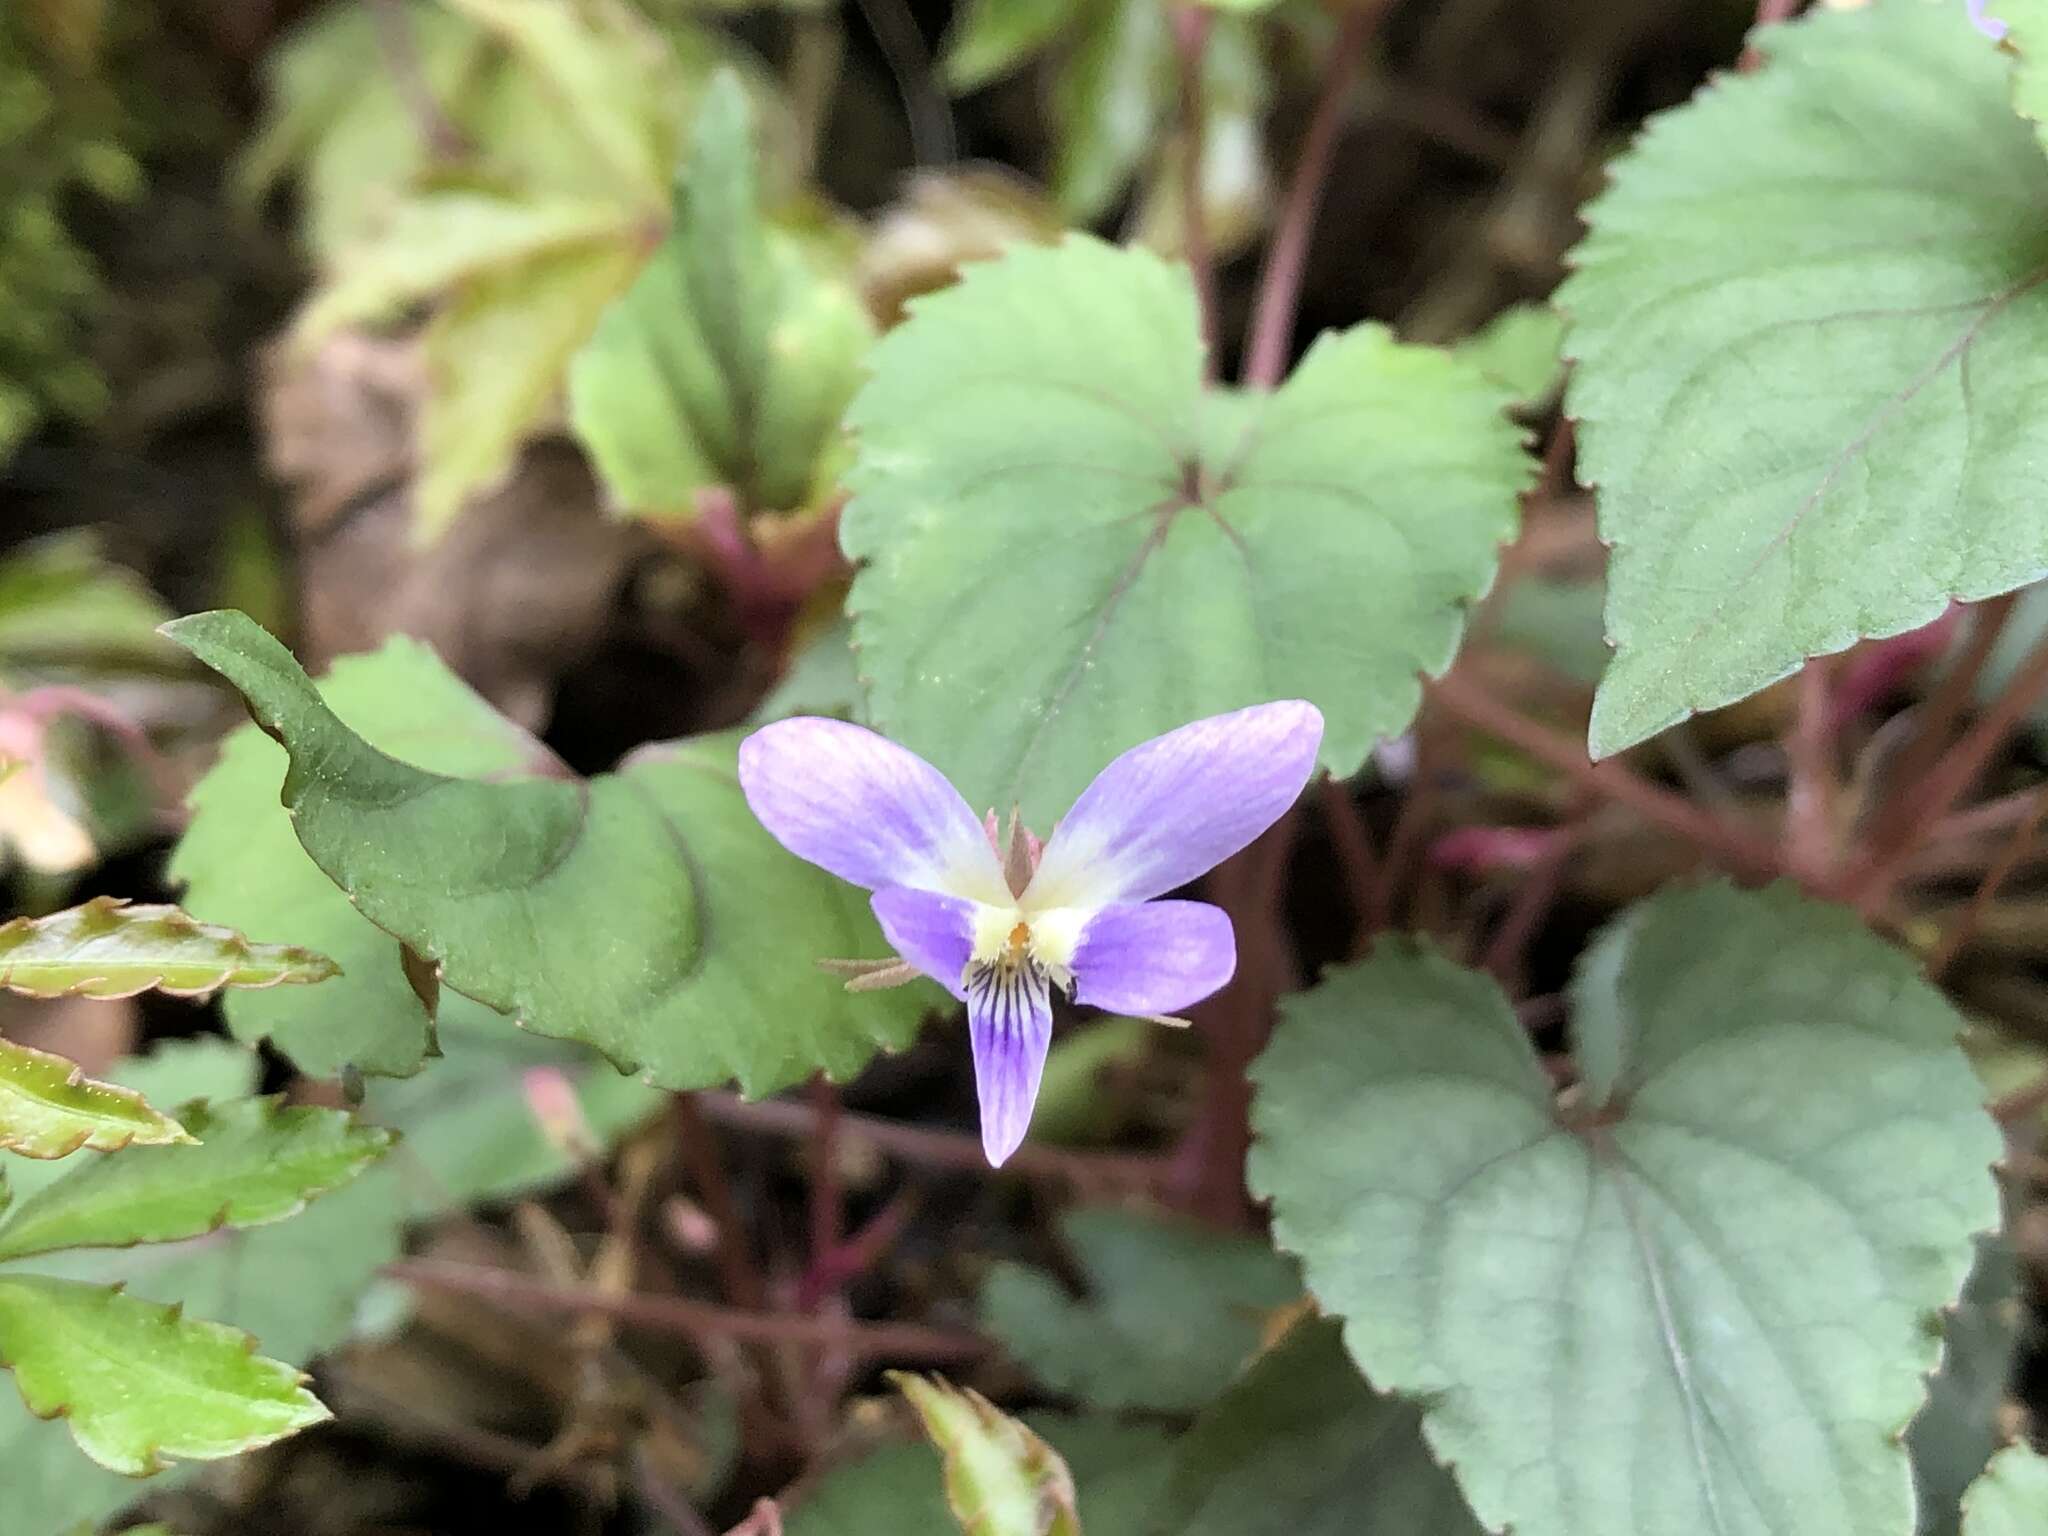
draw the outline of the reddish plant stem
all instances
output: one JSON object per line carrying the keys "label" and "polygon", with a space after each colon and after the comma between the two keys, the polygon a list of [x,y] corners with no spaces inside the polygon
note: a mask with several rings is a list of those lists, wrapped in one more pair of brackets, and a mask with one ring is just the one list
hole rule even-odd
{"label": "reddish plant stem", "polygon": [[628,1326],[688,1337],[836,1347],[864,1357],[890,1356],[934,1361],[972,1358],[988,1352],[988,1341],[972,1333],[917,1324],[871,1322],[790,1312],[784,1313],[735,1308],[679,1296],[605,1291],[593,1286],[559,1284],[512,1271],[448,1260],[415,1257],[384,1266],[384,1276],[413,1286],[502,1303],[508,1307],[573,1314],[602,1314]]}
{"label": "reddish plant stem", "polygon": [[1347,783],[1330,776],[1324,778],[1319,789],[1325,821],[1351,902],[1358,941],[1353,954],[1380,926],[1379,862],[1366,823]]}
{"label": "reddish plant stem", "polygon": [[[1164,1181],[1169,1160],[1160,1156],[1090,1153],[1025,1142],[1005,1165],[1002,1172],[1089,1188],[1150,1188]],[[859,1137],[900,1161],[947,1170],[989,1173],[987,1161],[978,1137],[914,1126],[843,1110],[840,1117],[841,1138]],[[792,1100],[774,1099],[750,1102],[725,1092],[703,1092],[694,1096],[705,1117],[731,1128],[793,1138],[809,1136],[816,1111],[809,1106]]]}
{"label": "reddish plant stem", "polygon": [[1183,255],[1195,286],[1203,341],[1203,382],[1214,381],[1219,368],[1220,326],[1215,265],[1208,238],[1202,183],[1205,141],[1203,67],[1211,26],[1211,12],[1200,5],[1179,5],[1171,12],[1180,76],[1182,237]]}
{"label": "reddish plant stem", "polygon": [[1835,856],[1833,822],[1836,792],[1828,669],[1825,657],[1808,660],[1797,677],[1797,701],[1792,725],[1786,737],[1787,789],[1784,822],[1785,862],[1802,882],[1818,888],[1831,876]]}
{"label": "reddish plant stem", "polygon": [[2038,792],[2034,787],[1986,801],[1942,818],[1931,830],[1925,842],[1929,846],[1964,842],[1980,836],[2003,832],[2024,821]]}
{"label": "reddish plant stem", "polygon": [[1591,796],[1582,789],[1566,823],[1526,875],[1510,903],[1481,962],[1483,968],[1495,976],[1513,996],[1522,990],[1521,972],[1528,947],[1559,894],[1570,858],[1586,834],[1585,816]]}
{"label": "reddish plant stem", "polygon": [[1931,981],[1939,982],[1957,956],[1981,926],[2000,887],[2031,850],[2044,816],[2048,811],[2048,790],[2030,791],[2031,804],[2027,815],[2007,843],[2000,856],[1983,877],[1966,908],[1948,928],[1927,963],[1926,974]]}
{"label": "reddish plant stem", "polygon": [[[808,1093],[814,1115],[809,1142],[809,1273],[818,1274],[840,1245],[843,1217],[837,1138],[842,1107],[838,1090],[822,1074],[812,1081]],[[835,1286],[812,1298],[810,1305],[816,1306]]]}
{"label": "reddish plant stem", "polygon": [[813,1260],[798,1286],[797,1303],[804,1310],[815,1310],[822,1301],[868,1270],[897,1242],[919,1204],[913,1192],[905,1190],[890,1200],[878,1213],[830,1251]]}
{"label": "reddish plant stem", "polygon": [[1848,896],[1859,912],[1868,917],[1882,907],[1916,851],[1919,841],[1975,782],[2021,718],[2048,692],[2048,641],[2036,646],[1977,722],[1944,753],[1920,782],[1905,789],[1900,843],[1874,853],[1862,875],[1851,887]]}
{"label": "reddish plant stem", "polygon": [[671,1095],[672,1116],[685,1162],[702,1204],[716,1231],[714,1257],[726,1298],[737,1306],[757,1309],[766,1304],[766,1286],[750,1252],[745,1228],[734,1197],[717,1140],[699,1107],[699,1095],[685,1092]]}
{"label": "reddish plant stem", "polygon": [[1956,724],[1975,695],[1982,672],[2003,633],[2017,598],[2012,593],[1976,605],[1965,646],[1921,707],[1915,731],[1888,776],[1896,788],[1881,807],[1869,837],[1873,849],[1891,851],[1910,834],[1910,801],[1952,738]]}
{"label": "reddish plant stem", "polygon": [[1489,695],[1484,689],[1453,672],[1430,684],[1430,698],[1463,721],[1561,771],[1592,792],[1633,809],[1643,817],[1679,835],[1728,868],[1748,878],[1766,879],[1780,872],[1775,847],[1747,829],[1711,815],[1679,795],[1641,778],[1611,758],[1594,764],[1579,741],[1523,715]]}
{"label": "reddish plant stem", "polygon": [[1360,0],[1346,13],[1328,53],[1323,79],[1261,276],[1246,354],[1244,382],[1248,387],[1267,389],[1275,387],[1285,372],[1307,258],[1320,201],[1344,115],[1348,94],[1365,46],[1393,0]]}
{"label": "reddish plant stem", "polygon": [[1441,737],[1426,713],[1417,717],[1412,731],[1415,748],[1411,776],[1391,829],[1376,891],[1370,926],[1354,936],[1353,954],[1364,954],[1374,934],[1392,927],[1412,873],[1424,858],[1438,791],[1437,763]]}

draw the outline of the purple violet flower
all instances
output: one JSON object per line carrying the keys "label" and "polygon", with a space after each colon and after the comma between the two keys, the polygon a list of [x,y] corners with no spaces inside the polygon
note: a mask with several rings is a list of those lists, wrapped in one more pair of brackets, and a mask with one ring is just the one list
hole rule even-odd
{"label": "purple violet flower", "polygon": [[1985,7],[1989,0],[1966,0],[1966,7],[1973,25],[1986,36],[1994,40],[2002,40],[2008,31],[2006,22],[1985,15]]}
{"label": "purple violet flower", "polygon": [[999,844],[993,810],[983,823],[935,767],[872,731],[837,720],[805,717],[774,723],[750,735],[738,751],[740,784],[756,817],[790,852],[872,892],[872,908],[901,961],[851,965],[854,989],[930,976],[967,1005],[986,1155],[998,1167],[1017,1149],[1028,1128],[1050,1038],[1054,987],[1083,1004],[1161,1020],[1219,990],[1235,973],[1235,938],[1227,913],[1205,902],[1157,900],[1251,843],[1292,805],[1313,772],[1323,730],[1321,712],[1304,701],[1283,701],[1197,721],[1126,751],[1096,777],[1042,846],[1013,817],[1006,846]]}

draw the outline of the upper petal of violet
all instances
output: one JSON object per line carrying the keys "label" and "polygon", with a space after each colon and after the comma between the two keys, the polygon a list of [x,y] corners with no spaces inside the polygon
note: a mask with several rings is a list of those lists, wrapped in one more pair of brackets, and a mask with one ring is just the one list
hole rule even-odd
{"label": "upper petal of violet", "polygon": [[1261,705],[1194,722],[1126,751],[1099,774],[1048,839],[1026,899],[1030,907],[1089,907],[1146,900],[1187,883],[1252,842],[1292,805],[1314,770],[1324,719],[1312,704],[1296,700]]}
{"label": "upper petal of violet", "polygon": [[1144,1016],[1172,1014],[1215,993],[1231,979],[1235,966],[1234,931],[1228,914],[1211,904],[1187,901],[1155,901],[1106,907],[1095,913],[1084,928],[1072,962],[1075,1001],[1120,1013]]}
{"label": "upper petal of violet", "polygon": [[976,904],[960,898],[901,887],[886,887],[874,893],[870,904],[889,944],[897,955],[947,988],[958,999],[967,996],[962,978],[972,953]]}
{"label": "upper petal of violet", "polygon": [[1008,901],[1001,868],[978,819],[944,776],[915,754],[864,728],[834,719],[799,717],[771,724],[753,733],[739,746],[738,769],[742,790],[757,819],[790,851],[852,883],[871,889],[894,886],[943,891],[980,901]]}
{"label": "upper petal of violet", "polygon": [[1972,23],[1981,33],[1995,40],[2001,40],[2007,33],[2007,24],[2003,21],[1986,15],[1984,10],[1989,0],[1966,0],[1966,6]]}

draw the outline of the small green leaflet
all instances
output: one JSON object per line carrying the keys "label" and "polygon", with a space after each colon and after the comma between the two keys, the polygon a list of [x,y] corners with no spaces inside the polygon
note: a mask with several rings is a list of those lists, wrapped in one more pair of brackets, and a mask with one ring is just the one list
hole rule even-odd
{"label": "small green leaflet", "polygon": [[941,1455],[947,1503],[964,1536],[1081,1536],[1074,1481],[1063,1459],[1044,1439],[970,1389],[958,1388],[940,1378],[890,1371],[889,1378],[912,1404]]}
{"label": "small green leaflet", "polygon": [[80,1447],[103,1466],[132,1477],[159,1471],[165,1457],[212,1460],[267,1444],[330,1417],[293,1368],[255,1354],[251,1337],[232,1328],[182,1317],[179,1308],[141,1300],[115,1289],[7,1272],[0,1275],[0,1361],[11,1368],[29,1408],[43,1419],[63,1415]]}
{"label": "small green leaflet", "polygon": [[[1991,1166],[2003,1145],[1955,1039],[1961,1020],[1905,955],[1880,942],[1847,910],[1810,903],[1785,886],[1750,894],[1720,885],[1670,891],[1628,911],[1588,952],[1570,994],[1580,1084],[1560,1104],[1510,1006],[1491,979],[1398,940],[1294,999],[1258,1064],[1252,1186],[1273,1202],[1275,1241],[1302,1256],[1310,1291],[1345,1322],[1345,1344],[1377,1385],[1424,1400],[1425,1433],[1485,1526],[1529,1536],[1635,1536],[1644,1531],[1716,1532],[1716,1536],[1856,1536],[1911,1529],[1914,1495],[1899,1432],[1918,1409],[1938,1345],[1928,1320],[1954,1297],[1972,1257],[1971,1234],[1998,1221]],[[1502,1330],[1502,1316],[1546,1319],[1544,1327]]]}
{"label": "small green leaflet", "polygon": [[[190,910],[211,921],[292,934],[335,958],[343,974],[319,988],[237,993],[226,998],[225,1013],[236,1038],[252,1042],[268,1037],[306,1073],[325,1078],[352,1067],[364,1073],[403,1076],[418,1071],[432,1038],[433,1010],[405,977],[401,945],[358,912],[301,848],[278,794],[290,762],[284,750],[251,723],[228,735],[218,761],[189,795],[191,818],[170,862]],[[542,745],[498,713],[418,641],[395,636],[376,652],[341,658],[318,686],[329,707],[377,748],[436,772],[480,778],[526,773],[567,775]]]}
{"label": "small green leaflet", "polygon": [[167,1149],[153,1157],[109,1156],[71,1165],[67,1175],[16,1205],[0,1225],[0,1261],[60,1249],[168,1242],[202,1235],[224,1226],[248,1227],[282,1219],[300,1211],[309,1199],[350,1181],[388,1150],[394,1139],[388,1131],[355,1123],[346,1112],[314,1107],[287,1107],[273,1099],[246,1099],[214,1105],[193,1104],[181,1116],[196,1145]]}
{"label": "small green leaflet", "polygon": [[444,984],[512,1015],[535,1032],[585,1042],[664,1087],[693,1087],[736,1077],[744,1093],[764,1094],[820,1071],[839,1079],[860,1069],[878,1046],[906,1044],[932,995],[924,988],[852,997],[813,964],[819,957],[879,956],[883,942],[861,895],[782,851],[747,811],[737,785],[732,734],[641,749],[616,772],[586,782],[528,779],[489,782],[428,772],[381,754],[336,718],[284,648],[244,615],[217,612],[176,621],[167,631],[242,691],[259,723],[293,754],[283,793],[302,846],[367,917],[439,966]]}
{"label": "small green leaflet", "polygon": [[709,86],[675,194],[671,232],[628,291],[612,304],[568,374],[570,418],[621,511],[678,519],[694,516],[696,492],[714,485],[731,486],[747,510],[796,509],[811,500],[874,328],[829,235],[769,224],[764,217],[752,113],[739,78],[727,70]]}
{"label": "small green leaflet", "polygon": [[[264,1354],[299,1366],[349,1333],[361,1294],[381,1266],[400,1256],[402,1223],[413,1212],[398,1181],[397,1159],[391,1157],[291,1219],[245,1230],[225,1229],[192,1240],[115,1249],[84,1249],[44,1255],[32,1261],[38,1274],[97,1285],[126,1284],[129,1295],[182,1305],[189,1314],[228,1323],[255,1336]],[[97,1523],[157,1487],[86,1464],[61,1429],[33,1418],[12,1389],[0,1390],[0,1466],[7,1467],[8,1536],[62,1536],[81,1522]],[[160,1045],[150,1056],[121,1062],[111,1075],[120,1085],[160,1103],[240,1100],[254,1089],[257,1062],[253,1054],[217,1038]],[[1,1159],[24,1201],[69,1175],[72,1165]],[[160,1158],[180,1149],[131,1147],[117,1156],[133,1164]],[[176,1464],[164,1477],[179,1477]]]}
{"label": "small green leaflet", "polygon": [[848,415],[858,446],[841,544],[863,567],[848,601],[872,725],[938,764],[976,807],[1021,805],[1028,821],[1045,829],[1116,751],[1199,717],[1278,697],[1307,697],[1325,712],[1324,764],[1341,776],[1357,771],[1374,740],[1405,729],[1420,701],[1419,674],[1441,672],[1456,651],[1466,605],[1487,588],[1530,466],[1503,411],[1509,394],[1438,350],[1400,345],[1373,325],[1323,337],[1274,396],[1204,393],[1194,297],[1183,269],[1077,235],[1056,248],[1015,247],[1002,259],[969,267],[959,285],[921,300],[872,353],[873,376]]}
{"label": "small green leaflet", "polygon": [[106,1153],[132,1144],[152,1145],[180,1143],[192,1139],[178,1122],[150,1107],[139,1094],[89,1078],[70,1060],[0,1039],[0,1147],[39,1159],[61,1158],[84,1147]]}
{"label": "small green leaflet", "polygon": [[1073,1301],[1059,1282],[1039,1269],[1000,1261],[985,1282],[979,1305],[983,1324],[1027,1370],[1048,1386],[1100,1409],[1193,1412],[1216,1397],[1259,1346],[1265,1317],[1300,1298],[1301,1284],[1294,1265],[1258,1240],[1104,1206],[1064,1212],[1059,1227],[1091,1289],[1089,1300]]}
{"label": "small green leaflet", "polygon": [[1483,1536],[1449,1474],[1436,1464],[1422,1438],[1419,1408],[1373,1391],[1343,1351],[1336,1323],[1318,1319],[1299,1323],[1211,1405],[1174,1449],[1172,1476],[1147,1536],[1296,1536],[1383,1531],[1404,1536]]}
{"label": "small green leaflet", "polygon": [[27,542],[0,559],[0,670],[75,673],[127,667],[163,668],[177,663],[176,654],[155,630],[171,614],[134,573],[105,560],[98,540],[92,533],[67,533]]}
{"label": "small green leaflet", "polygon": [[204,997],[224,987],[258,988],[323,981],[337,972],[328,957],[296,946],[253,943],[231,929],[197,922],[175,906],[138,905],[104,896],[42,918],[20,917],[0,925],[0,987],[43,999],[72,995],[117,999],[153,989],[181,997]]}
{"label": "small green leaflet", "polygon": [[1698,711],[1734,702],[1861,637],[1897,634],[1933,620],[1948,603],[2006,592],[2048,573],[2048,527],[2039,515],[2039,475],[2048,429],[2037,407],[2048,373],[2048,161],[2007,98],[2010,57],[1972,28],[1961,1],[1879,0],[1759,32],[1766,67],[1720,79],[1691,103],[1652,121],[1586,216],[1591,227],[1557,302],[1572,319],[1567,411],[1579,420],[1581,478],[1600,489],[1602,535],[1613,545],[1606,627],[1617,651],[1598,692],[1589,737],[1595,757],[1619,751]]}

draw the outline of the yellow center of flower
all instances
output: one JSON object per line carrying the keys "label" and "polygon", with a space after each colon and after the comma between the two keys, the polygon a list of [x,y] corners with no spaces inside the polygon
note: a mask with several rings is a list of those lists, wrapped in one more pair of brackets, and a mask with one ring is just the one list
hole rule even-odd
{"label": "yellow center of flower", "polygon": [[976,906],[972,950],[967,969],[969,974],[984,968],[1012,974],[1026,969],[1037,971],[1064,990],[1072,990],[1072,964],[1089,912],[1078,908],[1051,908],[1026,912],[1021,906],[980,905]]}

